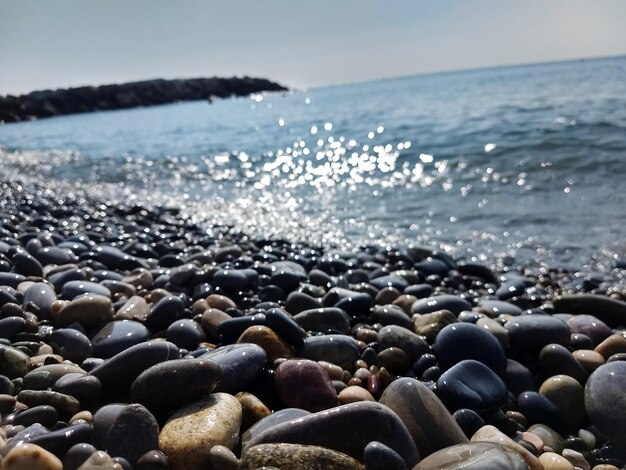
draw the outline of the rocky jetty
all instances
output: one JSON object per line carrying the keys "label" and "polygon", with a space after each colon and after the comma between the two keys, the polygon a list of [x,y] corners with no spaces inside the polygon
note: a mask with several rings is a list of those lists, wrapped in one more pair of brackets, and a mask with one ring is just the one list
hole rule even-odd
{"label": "rocky jetty", "polygon": [[0,469],[254,469],[258,468],[379,470],[386,469],[575,469],[616,470],[626,465],[626,310],[625,269],[619,264],[598,283],[585,283],[580,272],[501,260],[491,265],[453,259],[444,252],[426,247],[368,247],[348,252],[330,252],[302,241],[255,239],[222,225],[200,225],[171,208],[152,208],[93,199],[79,190],[63,191],[45,184],[14,181],[0,185]]}
{"label": "rocky jetty", "polygon": [[247,95],[267,91],[286,91],[285,87],[266,79],[245,77],[219,78],[207,78],[183,79],[166,80],[161,79],[97,86],[87,86],[64,89],[36,91],[20,96],[0,96],[0,122],[15,122],[69,114],[157,105],[184,101],[205,100]]}

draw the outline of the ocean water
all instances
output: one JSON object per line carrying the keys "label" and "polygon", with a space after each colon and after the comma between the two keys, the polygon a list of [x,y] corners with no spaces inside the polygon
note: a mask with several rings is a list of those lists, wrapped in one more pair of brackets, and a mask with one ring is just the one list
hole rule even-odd
{"label": "ocean water", "polygon": [[560,266],[607,265],[626,254],[626,57],[521,66],[399,78],[218,101],[183,103],[147,108],[76,115],[0,126],[0,158],[4,175],[43,179],[83,188],[99,197],[179,207],[202,223],[225,225],[260,236],[305,240],[342,251],[369,244],[396,246],[420,244],[442,247],[458,256],[487,261],[506,256]]}

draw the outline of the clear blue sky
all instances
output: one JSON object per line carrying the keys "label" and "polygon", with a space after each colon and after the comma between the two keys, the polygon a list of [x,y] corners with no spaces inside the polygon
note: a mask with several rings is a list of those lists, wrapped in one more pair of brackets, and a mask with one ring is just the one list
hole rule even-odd
{"label": "clear blue sky", "polygon": [[247,75],[265,77],[299,88],[412,74],[500,65],[626,54],[626,0],[527,0],[514,2],[498,0],[317,0],[313,1],[281,0],[212,1],[206,0],[0,0],[0,94],[25,92],[36,89],[119,82],[152,78]]}

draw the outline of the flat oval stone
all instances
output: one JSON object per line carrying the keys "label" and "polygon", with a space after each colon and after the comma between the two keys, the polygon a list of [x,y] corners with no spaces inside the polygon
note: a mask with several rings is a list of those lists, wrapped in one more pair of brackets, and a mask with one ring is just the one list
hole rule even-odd
{"label": "flat oval stone", "polygon": [[92,338],[93,351],[94,357],[109,358],[137,344],[145,342],[149,339],[149,331],[144,325],[138,322],[130,320],[119,320],[110,322],[103,326]]}
{"label": "flat oval stone", "polygon": [[52,286],[46,283],[40,282],[36,282],[26,290],[22,304],[25,307],[31,304],[37,306],[37,315],[40,320],[50,319],[52,315],[52,305],[57,299],[56,294]]}
{"label": "flat oval stone", "polygon": [[14,447],[5,457],[2,462],[2,470],[21,470],[25,469],[34,470],[63,470],[62,462],[53,454],[42,448],[34,444],[26,443]]}
{"label": "flat oval stone", "polygon": [[57,246],[46,246],[36,252],[36,258],[45,266],[51,264],[61,265],[73,263],[79,260],[78,258],[71,249]]}
{"label": "flat oval stone", "polygon": [[58,311],[53,312],[53,320],[55,324],[61,327],[66,327],[72,323],[76,322],[86,327],[94,326],[101,323],[111,320],[114,312],[111,300],[107,297],[94,294],[88,294],[88,295],[74,299]]}
{"label": "flat oval stone", "polygon": [[139,404],[130,404],[128,405],[108,405],[101,408],[95,413],[93,425],[95,437],[100,447],[113,457],[123,457],[133,466],[142,455],[151,450],[159,448],[159,427],[155,418],[146,408]]}
{"label": "flat oval stone", "polygon": [[150,410],[157,413],[177,408],[197,399],[211,392],[216,386],[220,379],[220,368],[215,362],[204,359],[175,359],[154,365],[142,372],[131,385],[131,399],[135,402],[140,403]]}
{"label": "flat oval stone", "polygon": [[180,358],[178,347],[166,341],[149,341],[131,347],[109,359],[89,372],[89,375],[93,375],[99,379],[102,385],[104,395],[115,396],[122,394],[127,394],[133,381],[144,371],[150,367],[161,362]]}
{"label": "flat oval stone", "polygon": [[14,316],[4,318],[0,319],[0,338],[8,339],[10,341],[14,339],[17,334],[23,332],[26,326],[26,321],[22,317]]}
{"label": "flat oval stone", "polygon": [[86,294],[95,294],[110,298],[112,297],[111,291],[102,285],[94,282],[79,280],[72,280],[64,284],[61,292],[61,296],[66,299],[71,300],[79,296]]}
{"label": "flat oval stone", "polygon": [[372,323],[379,323],[382,325],[396,325],[412,330],[413,324],[411,319],[405,310],[399,305],[377,305],[372,309],[371,318]]}
{"label": "flat oval stone", "polygon": [[276,359],[283,358],[289,358],[293,357],[293,348],[270,328],[262,325],[248,327],[238,339],[236,343],[240,343],[256,344],[261,347],[265,351],[267,358],[269,364],[273,364]]}
{"label": "flat oval stone", "polygon": [[401,276],[391,274],[375,278],[370,280],[369,283],[378,289],[382,289],[390,287],[394,288],[401,292],[409,285],[405,278]]}
{"label": "flat oval stone", "polygon": [[589,375],[585,370],[576,360],[567,348],[563,346],[555,344],[550,344],[543,347],[540,353],[539,358],[542,371],[547,376],[551,376],[563,374],[572,377],[584,385]]}
{"label": "flat oval stone", "polygon": [[415,333],[426,337],[429,342],[433,343],[440,331],[450,324],[457,323],[458,319],[453,313],[448,310],[440,310],[434,312],[423,314],[414,314],[412,318],[412,326]]}
{"label": "flat oval stone", "polygon": [[39,261],[27,252],[23,251],[18,251],[13,255],[11,259],[13,263],[15,272],[22,275],[26,276],[43,277],[43,267]]}
{"label": "flat oval stone", "polygon": [[573,378],[566,375],[558,375],[546,379],[540,387],[539,392],[547,398],[558,408],[564,423],[571,429],[579,429],[586,418],[583,386]]}
{"label": "flat oval stone", "polygon": [[421,314],[430,313],[441,310],[448,310],[457,316],[462,311],[472,309],[472,305],[468,301],[454,295],[446,294],[445,294],[419,299],[411,306],[411,313],[417,313]]}
{"label": "flat oval stone", "polygon": [[306,310],[294,316],[294,320],[305,330],[319,332],[326,332],[330,330],[334,330],[341,333],[348,334],[350,331],[349,316],[342,309],[331,307]]}
{"label": "flat oval stone", "polygon": [[455,365],[441,375],[437,383],[437,387],[444,401],[454,409],[467,408],[480,412],[497,409],[507,403],[508,393],[505,383],[489,368],[476,360],[465,360]]}
{"label": "flat oval stone", "polygon": [[311,413],[305,410],[298,408],[283,408],[285,409],[278,410],[262,419],[257,422],[242,434],[241,445],[242,448],[247,447],[247,444],[252,438],[270,428],[279,424],[310,415]]}
{"label": "flat oval stone", "polygon": [[99,401],[102,387],[100,382],[96,377],[82,374],[73,373],[65,375],[57,380],[52,387],[53,391],[69,395],[77,399],[80,403],[82,408],[87,409],[92,409],[96,407]]}
{"label": "flat oval stone", "polygon": [[247,285],[248,281],[246,275],[238,270],[232,269],[224,269],[216,272],[213,277],[212,282],[217,286],[227,291],[235,291],[242,290]]}
{"label": "flat oval stone", "polygon": [[75,470],[81,466],[91,455],[97,451],[97,450],[93,445],[85,443],[79,443],[71,447],[66,454],[63,459],[63,466],[64,470]]}
{"label": "flat oval stone", "polygon": [[446,448],[430,455],[413,468],[413,470],[488,470],[528,470],[528,466],[524,460],[519,454],[508,449],[498,444],[485,442],[477,442],[479,443],[462,444]]}
{"label": "flat oval stone", "polygon": [[394,347],[400,349],[405,352],[410,362],[412,363],[429,350],[429,346],[424,338],[403,327],[395,325],[388,325],[379,330],[378,337],[378,347],[379,351]]}
{"label": "flat oval stone", "polygon": [[303,347],[306,333],[295,320],[295,319],[281,309],[277,308],[272,308],[266,312],[266,320],[267,326],[275,332],[292,346],[298,350]]}
{"label": "flat oval stone", "polygon": [[559,410],[550,400],[540,393],[529,390],[520,394],[517,401],[519,410],[526,416],[527,423],[531,425],[541,423],[553,428],[562,428],[562,422]]}
{"label": "flat oval stone", "polygon": [[301,292],[291,292],[288,296],[286,302],[285,307],[288,312],[294,316],[307,310],[323,308],[322,307],[321,301],[311,296]]}
{"label": "flat oval stone", "polygon": [[317,362],[309,360],[288,360],[281,363],[275,371],[275,383],[277,391],[281,399],[288,407],[299,408],[314,412],[330,408],[338,404],[338,398],[331,380],[327,373]]}
{"label": "flat oval stone", "polygon": [[561,312],[573,314],[587,314],[592,315],[604,322],[611,327],[626,326],[626,302],[600,295],[588,294],[576,294],[574,295],[563,295],[554,300],[553,304],[556,312]]}
{"label": "flat oval stone", "polygon": [[73,425],[55,430],[49,433],[35,437],[30,442],[45,449],[60,458],[64,456],[71,447],[78,443],[91,440],[91,426],[85,423],[78,423]]}
{"label": "flat oval stone", "polygon": [[30,357],[21,351],[12,347],[3,345],[0,344],[0,373],[11,379],[22,377],[28,373],[30,369]]}
{"label": "flat oval stone", "polygon": [[596,346],[612,334],[611,329],[603,322],[596,317],[591,315],[579,314],[581,315],[573,315],[567,322],[571,332],[584,334],[590,338],[595,346]]}
{"label": "flat oval stone", "polygon": [[491,318],[495,318],[502,314],[514,316],[518,316],[522,314],[523,310],[516,305],[510,302],[499,300],[484,299],[484,300],[479,301],[477,310],[485,314]]}
{"label": "flat oval stone", "polygon": [[592,350],[579,349],[572,352],[572,355],[579,364],[589,373],[591,373],[606,362],[603,356],[597,352]]}
{"label": "flat oval stone", "polygon": [[301,352],[301,357],[317,361],[326,361],[340,366],[345,369],[352,369],[354,363],[359,357],[359,347],[357,341],[353,338],[348,336],[332,334],[321,336],[311,336],[306,339],[304,347]]}
{"label": "flat oval stone", "polygon": [[209,452],[214,445],[222,445],[232,450],[237,443],[242,416],[241,406],[238,400],[231,395],[223,393],[216,393],[188,405],[176,411],[164,426],[159,435],[159,448],[169,459],[171,470],[198,470],[207,468],[210,460]]}
{"label": "flat oval stone", "polygon": [[364,461],[367,470],[385,470],[393,468],[399,470],[408,470],[406,464],[400,455],[392,449],[381,443],[376,441],[372,441],[364,448]]}
{"label": "flat oval stone", "polygon": [[564,457],[553,452],[545,452],[539,456],[539,460],[545,469],[550,470],[574,470],[574,466]]}
{"label": "flat oval stone", "polygon": [[29,426],[35,423],[40,423],[47,427],[51,427],[58,421],[58,413],[54,407],[47,405],[39,405],[25,410],[14,416],[12,420],[12,424],[17,425]]}
{"label": "flat oval stone", "polygon": [[350,316],[356,316],[368,313],[373,304],[372,298],[367,294],[354,291],[342,288],[334,287],[324,297],[322,300],[324,307],[334,307],[342,309]]}
{"label": "flat oval stone", "polygon": [[242,457],[239,468],[243,470],[253,470],[261,468],[279,468],[283,470],[313,470],[317,469],[350,470],[365,470],[364,466],[356,460],[342,453],[322,447],[316,446],[280,443],[274,444],[260,444],[246,450]]}
{"label": "flat oval stone", "polygon": [[170,324],[182,316],[184,311],[185,305],[182,299],[178,296],[170,295],[159,300],[154,306],[146,319],[146,326],[153,331],[165,330]]}
{"label": "flat oval stone", "polygon": [[443,448],[468,442],[467,438],[450,413],[440,400],[428,387],[418,380],[407,378],[401,378],[392,382],[385,390],[380,399],[380,403],[387,406],[399,416],[411,435],[419,451],[420,455],[424,457]]}
{"label": "flat oval stone", "polygon": [[59,328],[52,332],[48,338],[47,342],[52,348],[55,353],[61,355],[63,358],[73,362],[79,364],[92,354],[93,350],[92,344],[88,337],[78,330],[71,328]]}
{"label": "flat oval stone", "polygon": [[131,297],[119,308],[115,314],[115,319],[119,319],[140,320],[145,321],[150,311],[148,304],[143,297],[135,295]]}
{"label": "flat oval stone", "polygon": [[195,321],[191,319],[181,319],[174,322],[167,328],[166,335],[166,339],[181,348],[184,348],[192,351],[196,349],[200,343],[206,341],[206,336],[201,326]]}
{"label": "flat oval stone", "polygon": [[67,419],[74,415],[80,411],[80,404],[77,399],[69,395],[64,394],[47,390],[43,391],[27,390],[22,390],[17,396],[17,400],[31,407],[42,405],[49,405],[55,408],[61,416],[62,418]]}
{"label": "flat oval stone", "polygon": [[351,385],[344,388],[338,393],[339,404],[344,404],[353,403],[361,401],[376,401],[375,399],[368,390],[360,386],[355,385]]}
{"label": "flat oval stone", "polygon": [[505,300],[523,295],[527,286],[528,282],[526,279],[520,278],[514,278],[516,279],[511,279],[501,284],[501,286],[497,289],[495,293],[496,297],[501,300]]}
{"label": "flat oval stone", "polygon": [[277,442],[321,446],[344,453],[363,462],[363,452],[366,445],[373,441],[381,442],[400,454],[409,468],[415,465],[419,459],[419,453],[408,431],[398,416],[386,406],[378,403],[365,401],[340,406],[276,425],[257,434],[248,441],[245,450],[259,444]]}
{"label": "flat oval stone", "polygon": [[537,314],[531,315],[522,315],[511,319],[504,325],[509,334],[510,345],[515,349],[532,354],[538,352],[544,346],[551,343],[563,345],[564,346],[568,344],[570,339],[570,331],[567,325],[563,321],[549,315]]}
{"label": "flat oval stone", "polygon": [[255,380],[266,365],[267,361],[267,357],[265,351],[259,346],[255,344],[235,344],[221,347],[203,354],[200,358],[212,361],[219,367],[221,378],[215,390],[217,392],[236,393],[244,389]]}
{"label": "flat oval stone", "polygon": [[616,333],[610,336],[600,343],[594,350],[603,356],[607,360],[612,356],[616,354],[626,353],[626,332],[619,332],[621,333]]}
{"label": "flat oval stone", "polygon": [[488,367],[502,378],[506,369],[507,358],[503,348],[495,336],[474,324],[458,322],[447,326],[441,330],[437,336],[433,347],[440,366],[444,371],[464,360],[471,359],[480,362]]}
{"label": "flat oval stone", "polygon": [[619,361],[607,363],[601,366],[592,373],[585,386],[584,397],[585,408],[592,423],[604,434],[617,443],[626,441],[626,398],[623,393],[626,382],[626,362]]}

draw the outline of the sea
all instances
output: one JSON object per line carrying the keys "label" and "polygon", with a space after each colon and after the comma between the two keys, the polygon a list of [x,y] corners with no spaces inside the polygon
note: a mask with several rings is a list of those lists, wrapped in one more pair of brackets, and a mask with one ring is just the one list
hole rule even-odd
{"label": "sea", "polygon": [[455,256],[472,261],[524,260],[550,267],[596,266],[600,270],[626,258],[626,57],[537,64],[412,76],[206,102],[198,101],[143,108],[72,115],[0,125],[0,176],[20,181],[39,180],[116,201],[178,208],[198,223],[261,236],[318,244],[334,252],[348,252],[364,246],[402,247],[416,244],[443,249]]}

